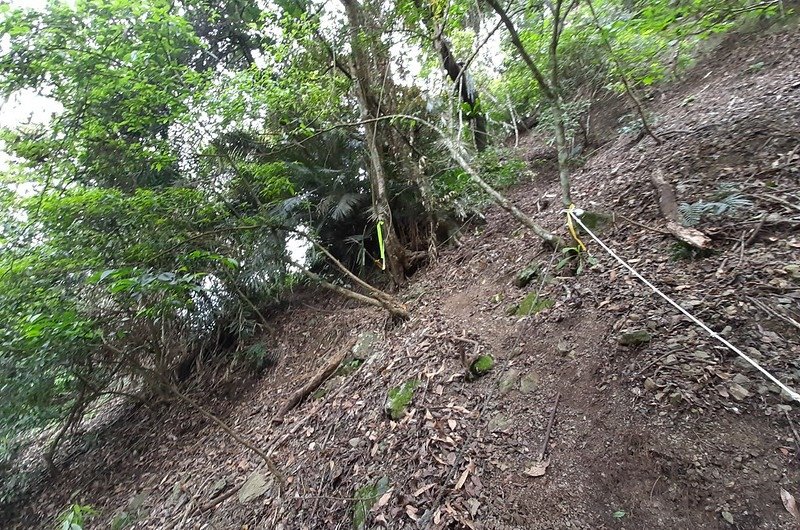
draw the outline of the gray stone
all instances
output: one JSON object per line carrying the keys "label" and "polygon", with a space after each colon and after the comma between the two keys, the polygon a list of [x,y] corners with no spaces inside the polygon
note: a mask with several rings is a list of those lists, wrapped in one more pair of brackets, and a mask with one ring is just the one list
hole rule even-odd
{"label": "gray stone", "polygon": [[539,375],[531,371],[520,379],[520,391],[525,394],[531,393],[538,389],[540,380]]}
{"label": "gray stone", "polygon": [[352,353],[353,358],[363,360],[367,359],[373,354],[375,344],[378,340],[378,336],[374,333],[370,331],[366,331],[359,334],[355,345],[353,346]]}
{"label": "gray stone", "polygon": [[505,395],[509,393],[516,385],[518,379],[520,375],[520,371],[514,368],[507,371],[503,376],[499,382],[499,391],[501,395]]}
{"label": "gray stone", "polygon": [[618,340],[620,345],[625,346],[634,346],[649,343],[652,339],[651,334],[645,330],[638,330],[631,332],[622,334]]}
{"label": "gray stone", "polygon": [[742,401],[743,400],[751,395],[749,391],[739,384],[734,382],[730,382],[728,386],[728,390],[731,396],[738,401]]}
{"label": "gray stone", "polygon": [[736,374],[732,379],[733,382],[743,386],[752,384],[751,379],[746,376],[742,374]]}
{"label": "gray stone", "polygon": [[256,471],[250,475],[238,492],[238,498],[241,503],[247,503],[252,501],[265,494],[271,488],[271,481],[268,482],[264,475]]}
{"label": "gray stone", "polygon": [[510,423],[510,419],[502,414],[497,414],[490,419],[488,426],[488,430],[491,432],[505,431],[509,427]]}
{"label": "gray stone", "polygon": [[214,497],[218,494],[227,486],[227,479],[221,478],[212,484],[208,495],[210,499]]}

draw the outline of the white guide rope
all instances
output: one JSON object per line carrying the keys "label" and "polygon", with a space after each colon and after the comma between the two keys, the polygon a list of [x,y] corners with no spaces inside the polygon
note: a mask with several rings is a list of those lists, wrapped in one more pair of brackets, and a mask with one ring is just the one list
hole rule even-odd
{"label": "white guide rope", "polygon": [[580,219],[576,214],[583,211],[577,210],[565,212],[586,231],[592,239],[600,245],[604,250],[653,291],[713,337],[738,355],[760,372],[768,379],[789,395],[795,401],[800,402],[800,395],[778,379],[757,362],[710,328],[705,324],[655,286],[621,258],[592,232]]}

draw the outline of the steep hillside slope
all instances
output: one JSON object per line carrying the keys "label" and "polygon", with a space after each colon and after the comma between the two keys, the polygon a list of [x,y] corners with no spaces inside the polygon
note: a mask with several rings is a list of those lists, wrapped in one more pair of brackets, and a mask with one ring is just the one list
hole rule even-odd
{"label": "steep hillside slope", "polygon": [[[795,528],[781,502],[780,487],[800,496],[800,446],[791,426],[800,423],[796,408],[754,371],[654,295],[584,235],[597,264],[577,277],[557,265],[561,260],[501,210],[491,208],[484,226],[468,227],[459,247],[443,251],[439,260],[418,273],[401,294],[413,314],[410,322],[391,324],[382,312],[311,293],[300,295],[289,310],[275,317],[275,332],[261,340],[275,354],[276,365],[256,380],[231,379],[216,386],[206,406],[257,445],[271,449],[289,484],[281,493],[257,459],[205,418],[177,406],[135,410],[106,430],[102,440],[126,440],[124,447],[103,441],[90,458],[80,457],[13,518],[16,528],[44,527],[70,500],[90,504],[101,513],[99,527],[127,518],[131,528],[351,528],[360,511],[367,528],[581,528]],[[597,233],[638,270],[793,387],[800,387],[800,121],[800,32],[793,29],[728,37],[680,83],[665,90],[650,103],[663,144],[623,136],[599,150],[573,178],[577,206],[610,216]],[[714,254],[691,259],[662,228],[663,222],[648,179],[659,168],[677,188],[679,201],[709,201],[733,189],[750,202],[733,215],[703,216],[698,227],[713,238]],[[566,232],[555,175],[543,174],[512,189],[511,198],[546,226]],[[365,362],[353,370],[343,370],[280,422],[272,421],[285,400],[333,357],[345,351]],[[393,421],[384,409],[387,392],[410,382],[417,384],[405,416]],[[489,374],[468,381],[462,359],[487,354],[495,359]],[[538,293],[538,313],[525,317],[508,313],[531,293]],[[515,287],[516,274],[533,264],[538,271],[526,287]],[[536,466],[548,434],[549,467]],[[633,331],[648,339],[642,344],[622,345]],[[247,480],[253,499],[237,488]],[[374,507],[358,499],[377,497]],[[547,427],[558,395],[552,428]]]}

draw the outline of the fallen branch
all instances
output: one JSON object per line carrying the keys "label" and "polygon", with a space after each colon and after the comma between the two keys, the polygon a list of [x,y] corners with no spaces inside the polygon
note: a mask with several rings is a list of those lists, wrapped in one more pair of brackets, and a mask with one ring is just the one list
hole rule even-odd
{"label": "fallen branch", "polygon": [[193,407],[205,417],[213,422],[236,441],[262,458],[270,472],[280,484],[280,489],[283,490],[285,486],[285,480],[282,474],[267,453],[259,448],[236,432],[226,423],[195,401],[182,393],[178,389],[174,384],[169,384],[169,389],[181,400]]}
{"label": "fallen branch", "polygon": [[707,249],[711,242],[709,238],[699,230],[681,225],[679,212],[675,193],[672,187],[665,179],[662,171],[658,169],[651,176],[651,182],[657,194],[660,209],[667,222],[666,229],[675,237],[679,240],[693,247],[700,249]]}
{"label": "fallen branch", "polygon": [[321,252],[340,270],[349,278],[368,292],[369,296],[393,306],[397,306],[401,305],[394,297],[378,289],[361,279],[351,271],[328,251],[325,247],[320,244],[312,237],[308,234],[299,230],[293,230],[293,232],[306,238],[315,248]]}
{"label": "fallen branch", "polygon": [[304,385],[290,396],[276,414],[273,423],[282,423],[285,415],[304,400],[330,377],[337,369],[345,359],[355,339],[349,342],[347,347],[343,348],[335,355]]}
{"label": "fallen branch", "polygon": [[[407,308],[401,303],[383,293],[385,296],[379,299],[364,295],[343,287],[330,283],[317,274],[309,270],[300,264],[291,260],[287,260],[293,265],[297,267],[305,275],[310,279],[325,288],[349,298],[366,304],[385,309],[393,316],[405,320],[409,318],[409,314]],[[373,292],[378,291],[373,288]]]}
{"label": "fallen branch", "polygon": [[556,397],[549,419],[548,424],[543,442],[540,451],[539,456],[539,460],[543,461],[545,457],[551,434],[551,432],[554,422],[554,420],[561,395],[559,391]]}
{"label": "fallen branch", "polygon": [[631,224],[635,225],[653,232],[662,234],[667,235],[672,235],[671,232],[652,227],[636,221],[621,214],[617,213],[612,213],[615,218],[617,217]]}

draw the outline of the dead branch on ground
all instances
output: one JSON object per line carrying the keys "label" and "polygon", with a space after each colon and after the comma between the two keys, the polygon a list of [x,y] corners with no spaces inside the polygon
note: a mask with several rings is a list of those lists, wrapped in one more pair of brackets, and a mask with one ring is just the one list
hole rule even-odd
{"label": "dead branch on ground", "polygon": [[[285,415],[298,405],[335,373],[338,368],[345,359],[356,339],[351,339],[345,347],[339,347],[339,351],[305,384],[290,396],[276,414],[273,423],[282,423]],[[338,342],[338,336],[336,341]]]}
{"label": "dead branch on ground", "polygon": [[651,175],[651,182],[656,192],[659,204],[659,207],[667,222],[666,227],[669,232],[679,240],[697,249],[707,249],[710,245],[711,241],[706,235],[697,229],[683,226],[680,222],[680,217],[675,193],[672,187],[666,180],[662,170],[658,169]]}

